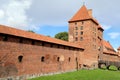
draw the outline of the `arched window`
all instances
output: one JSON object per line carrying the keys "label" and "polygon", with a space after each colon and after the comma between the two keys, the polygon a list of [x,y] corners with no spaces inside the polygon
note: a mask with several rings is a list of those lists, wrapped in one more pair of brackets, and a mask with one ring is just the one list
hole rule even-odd
{"label": "arched window", "polygon": [[41,62],[44,62],[45,61],[45,57],[43,55],[41,58]]}
{"label": "arched window", "polygon": [[18,56],[18,61],[21,62],[22,62],[23,58],[23,56]]}
{"label": "arched window", "polygon": [[69,63],[71,60],[70,56],[68,59]]}

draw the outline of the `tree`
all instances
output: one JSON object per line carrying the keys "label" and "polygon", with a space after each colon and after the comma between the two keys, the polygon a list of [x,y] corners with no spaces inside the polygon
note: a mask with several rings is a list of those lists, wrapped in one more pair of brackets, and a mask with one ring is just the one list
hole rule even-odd
{"label": "tree", "polygon": [[28,30],[28,32],[36,33],[33,31],[33,30]]}
{"label": "tree", "polygon": [[58,33],[54,36],[55,38],[63,40],[68,41],[68,32],[60,32]]}

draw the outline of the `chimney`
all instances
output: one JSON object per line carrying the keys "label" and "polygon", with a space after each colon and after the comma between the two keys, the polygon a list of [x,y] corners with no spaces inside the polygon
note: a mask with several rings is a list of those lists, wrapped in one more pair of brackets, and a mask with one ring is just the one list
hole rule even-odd
{"label": "chimney", "polygon": [[91,18],[92,16],[92,9],[88,9],[88,13]]}

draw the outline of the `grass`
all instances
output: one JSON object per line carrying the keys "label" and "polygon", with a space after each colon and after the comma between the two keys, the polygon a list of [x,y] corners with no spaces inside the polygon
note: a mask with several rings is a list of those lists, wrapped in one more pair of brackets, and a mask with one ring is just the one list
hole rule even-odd
{"label": "grass", "polygon": [[[94,70],[81,70],[73,72],[70,72],[62,74],[58,74],[50,76],[44,76],[32,79],[28,79],[31,80],[120,80],[120,71],[115,71],[111,69],[109,70],[98,69]],[[111,67],[114,69],[116,68]]]}

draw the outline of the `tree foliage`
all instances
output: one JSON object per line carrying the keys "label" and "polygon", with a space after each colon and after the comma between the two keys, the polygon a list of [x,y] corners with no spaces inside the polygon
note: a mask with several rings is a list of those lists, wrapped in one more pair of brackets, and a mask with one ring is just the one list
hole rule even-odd
{"label": "tree foliage", "polygon": [[60,32],[58,33],[54,36],[55,38],[63,40],[68,41],[68,32]]}
{"label": "tree foliage", "polygon": [[33,30],[28,30],[28,32],[36,33],[33,31]]}

